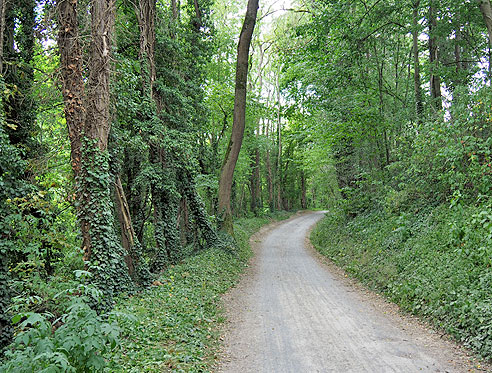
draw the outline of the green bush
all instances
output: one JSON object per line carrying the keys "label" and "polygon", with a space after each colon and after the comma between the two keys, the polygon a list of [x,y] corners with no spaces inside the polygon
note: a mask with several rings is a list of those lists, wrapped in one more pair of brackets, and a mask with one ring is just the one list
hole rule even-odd
{"label": "green bush", "polygon": [[492,358],[492,209],[487,203],[476,207],[457,204],[452,206],[446,205],[420,210],[417,214],[403,213],[394,213],[384,210],[362,214],[351,220],[346,220],[340,212],[333,211],[313,230],[312,240],[317,249],[370,287],[380,292],[409,312],[429,319],[438,327],[442,328],[485,358]]}
{"label": "green bush", "polygon": [[61,293],[59,297],[69,297],[68,306],[65,314],[58,318],[48,313],[43,314],[31,312],[15,314],[13,321],[19,331],[12,344],[6,352],[4,361],[0,366],[0,372],[30,373],[35,372],[93,372],[102,371],[106,364],[105,355],[118,345],[120,329],[116,322],[111,320],[108,315],[98,315],[88,304],[101,297],[100,291],[93,287],[80,284],[78,288]]}

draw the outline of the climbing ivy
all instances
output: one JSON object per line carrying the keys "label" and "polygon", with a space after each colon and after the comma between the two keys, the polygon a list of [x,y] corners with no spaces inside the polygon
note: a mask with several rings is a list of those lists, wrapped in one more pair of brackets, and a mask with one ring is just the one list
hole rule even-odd
{"label": "climbing ivy", "polygon": [[91,250],[87,267],[94,275],[94,283],[99,286],[105,295],[103,299],[106,303],[101,306],[105,308],[110,307],[114,294],[121,292],[133,290],[133,285],[124,261],[124,252],[115,233],[113,221],[113,214],[114,210],[110,190],[111,179],[109,169],[109,152],[100,150],[95,141],[85,138],[83,142],[83,165],[82,172],[77,181],[77,185],[83,198],[78,207],[78,218],[88,224]]}
{"label": "climbing ivy", "polygon": [[12,336],[12,328],[10,324],[10,317],[7,310],[10,303],[10,297],[11,295],[9,283],[10,279],[9,270],[13,257],[17,250],[16,239],[16,233],[14,229],[14,223],[22,218],[21,213],[9,202],[15,198],[27,194],[32,190],[32,186],[27,183],[23,177],[26,166],[26,161],[22,160],[20,151],[10,143],[9,139],[4,129],[4,122],[1,117],[2,123],[0,130],[0,351],[9,343]]}

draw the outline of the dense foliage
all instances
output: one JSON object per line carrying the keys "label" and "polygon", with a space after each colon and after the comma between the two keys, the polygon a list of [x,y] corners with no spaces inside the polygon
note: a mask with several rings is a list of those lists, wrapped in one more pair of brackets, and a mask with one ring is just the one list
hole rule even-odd
{"label": "dense foliage", "polygon": [[491,291],[490,274],[492,251],[490,210],[492,141],[491,132],[490,47],[486,24],[477,3],[436,1],[377,2],[313,1],[309,6],[314,16],[291,33],[298,48],[285,51],[284,86],[293,103],[291,110],[304,114],[314,146],[324,146],[325,155],[335,171],[338,192],[333,193],[329,216],[312,236],[320,251],[409,311],[427,317],[485,357],[491,358]]}
{"label": "dense foliage", "polygon": [[[100,369],[103,362],[95,350],[112,355],[116,370],[153,363],[178,369],[202,369],[211,321],[216,318],[215,297],[228,286],[244,260],[233,255],[233,239],[215,230],[221,219],[218,203],[219,180],[233,126],[237,47],[246,1],[17,0],[0,2],[0,350],[5,350],[7,368],[15,372],[23,360],[32,360],[32,371],[54,366],[64,370]],[[230,202],[234,218],[261,217],[275,211],[305,208],[330,208],[331,216],[314,235],[320,250],[412,312],[426,316],[484,356],[490,356],[492,225],[492,182],[491,1],[408,0],[368,1],[308,0],[282,12],[269,3],[260,4],[249,55],[245,133],[233,176]],[[117,309],[130,308],[142,325],[119,333],[115,319],[126,328],[132,322],[110,311],[117,302]],[[75,345],[67,342],[82,323],[92,327]],[[165,358],[150,347],[154,339],[164,340]],[[159,277],[163,286],[144,290]],[[110,353],[112,343],[124,347]],[[132,298],[119,301],[122,291]],[[202,285],[215,276],[212,287]],[[235,240],[245,240],[240,229]]]}

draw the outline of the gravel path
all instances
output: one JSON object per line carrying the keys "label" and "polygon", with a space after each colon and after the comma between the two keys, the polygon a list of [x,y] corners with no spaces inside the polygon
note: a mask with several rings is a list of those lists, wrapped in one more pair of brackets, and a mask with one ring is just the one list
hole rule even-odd
{"label": "gravel path", "polygon": [[226,347],[222,362],[216,369],[221,372],[282,372],[377,372],[467,372],[472,371],[465,355],[455,346],[410,318],[401,316],[394,307],[381,300],[378,296],[363,290],[329,266],[324,265],[306,245],[305,238],[310,228],[323,217],[323,213],[317,212],[294,217],[272,229],[257,246],[255,259],[239,286],[226,296],[225,300],[231,325],[224,336]]}

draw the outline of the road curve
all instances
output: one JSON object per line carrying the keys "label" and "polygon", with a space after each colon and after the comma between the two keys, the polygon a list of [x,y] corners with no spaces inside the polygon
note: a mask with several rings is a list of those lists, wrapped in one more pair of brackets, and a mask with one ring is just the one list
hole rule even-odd
{"label": "road curve", "polygon": [[317,212],[302,215],[289,220],[275,228],[263,239],[254,264],[255,268],[247,285],[239,288],[240,292],[230,333],[226,336],[225,362],[217,369],[221,372],[277,372],[281,373],[326,372],[373,372],[377,373],[392,372],[459,372],[449,361],[449,355],[444,355],[434,347],[424,347],[425,342],[411,333],[407,334],[400,324],[380,310],[364,301],[361,296],[343,281],[334,276],[305,247],[305,237],[310,227],[323,217],[323,213]]}

